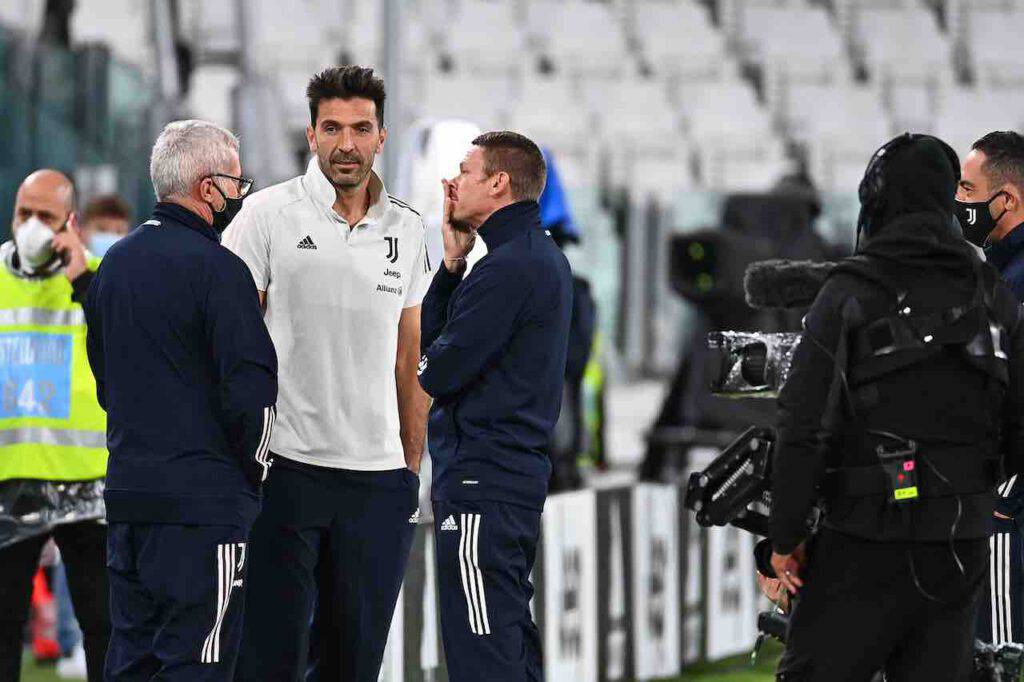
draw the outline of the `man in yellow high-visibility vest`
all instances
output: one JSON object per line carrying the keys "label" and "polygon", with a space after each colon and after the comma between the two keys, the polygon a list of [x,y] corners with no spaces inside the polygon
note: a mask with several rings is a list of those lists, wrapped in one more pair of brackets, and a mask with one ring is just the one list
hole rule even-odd
{"label": "man in yellow high-visibility vest", "polygon": [[22,635],[29,608],[31,581],[43,545],[52,536],[63,553],[72,600],[82,631],[90,680],[101,680],[110,628],[106,566],[106,531],[102,493],[107,460],[105,415],[98,403],[95,382],[86,357],[86,327],[81,303],[98,263],[83,247],[75,225],[73,184],[63,173],[42,169],[29,175],[18,188],[12,224],[13,240],[0,245],[0,680],[19,680]]}

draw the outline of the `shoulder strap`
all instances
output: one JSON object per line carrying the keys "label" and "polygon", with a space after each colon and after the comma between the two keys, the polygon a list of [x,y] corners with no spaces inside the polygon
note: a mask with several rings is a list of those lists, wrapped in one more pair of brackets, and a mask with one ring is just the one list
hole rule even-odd
{"label": "shoulder strap", "polygon": [[884,264],[878,259],[862,255],[858,255],[842,259],[828,275],[826,279],[840,273],[848,274],[868,281],[885,290],[894,300],[897,306],[903,301],[907,293],[905,288],[899,285],[898,278],[891,273],[886,271]]}

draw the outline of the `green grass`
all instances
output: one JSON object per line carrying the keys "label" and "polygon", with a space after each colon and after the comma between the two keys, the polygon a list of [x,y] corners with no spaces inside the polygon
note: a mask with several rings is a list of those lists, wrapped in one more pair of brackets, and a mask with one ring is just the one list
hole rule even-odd
{"label": "green grass", "polygon": [[32,659],[30,655],[26,654],[23,658],[21,677],[21,682],[61,682],[55,673],[56,669],[55,665],[49,665],[41,666],[36,664]]}
{"label": "green grass", "polygon": [[689,668],[683,675],[668,682],[772,682],[774,678],[774,669],[781,651],[781,645],[769,640],[762,648],[755,666],[750,666],[750,655],[746,654],[717,662],[702,664]]}
{"label": "green grass", "polygon": [[[774,668],[780,652],[780,646],[770,642],[763,647],[756,666],[751,667],[748,654],[718,662],[698,665],[693,667],[680,677],[664,682],[772,682]],[[21,682],[59,682],[54,666],[37,666],[27,655],[24,660],[21,678]]]}

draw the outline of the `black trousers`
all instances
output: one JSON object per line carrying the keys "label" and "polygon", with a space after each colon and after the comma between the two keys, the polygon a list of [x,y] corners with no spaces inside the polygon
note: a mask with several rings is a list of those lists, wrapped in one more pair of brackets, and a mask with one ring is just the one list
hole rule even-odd
{"label": "black trousers", "polygon": [[249,682],[298,682],[306,678],[312,615],[316,603],[316,668],[311,678],[332,682],[377,682],[387,637],[411,548],[418,505],[418,476],[407,469],[384,471],[349,471],[306,465],[278,456],[264,490],[263,507],[250,536],[250,568],[241,648],[235,680]]}
{"label": "black trousers", "polygon": [[778,667],[777,680],[788,682],[868,682],[880,670],[885,669],[888,682],[967,681],[971,672],[975,612],[982,583],[988,568],[988,539],[956,542],[956,550],[965,570],[961,576],[948,543],[920,544],[870,542],[825,529],[812,541],[804,586],[793,612],[787,646]]}
{"label": "black trousers", "polygon": [[50,536],[55,539],[65,564],[69,589],[75,613],[82,630],[89,682],[100,682],[103,678],[104,659],[110,636],[109,597],[106,564],[107,526],[95,520],[57,526],[51,533],[30,538],[0,549],[0,680],[19,680],[24,629],[29,612],[33,576],[37,568],[42,548]]}

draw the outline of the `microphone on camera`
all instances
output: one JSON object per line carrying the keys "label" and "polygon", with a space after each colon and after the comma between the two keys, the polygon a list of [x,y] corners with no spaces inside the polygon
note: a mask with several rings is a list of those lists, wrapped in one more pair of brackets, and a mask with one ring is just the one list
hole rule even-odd
{"label": "microphone on camera", "polygon": [[744,277],[744,288],[746,301],[749,306],[756,309],[789,309],[810,307],[831,271],[837,266],[836,262],[827,261],[821,262],[781,260],[767,260],[752,263],[747,267]]}

